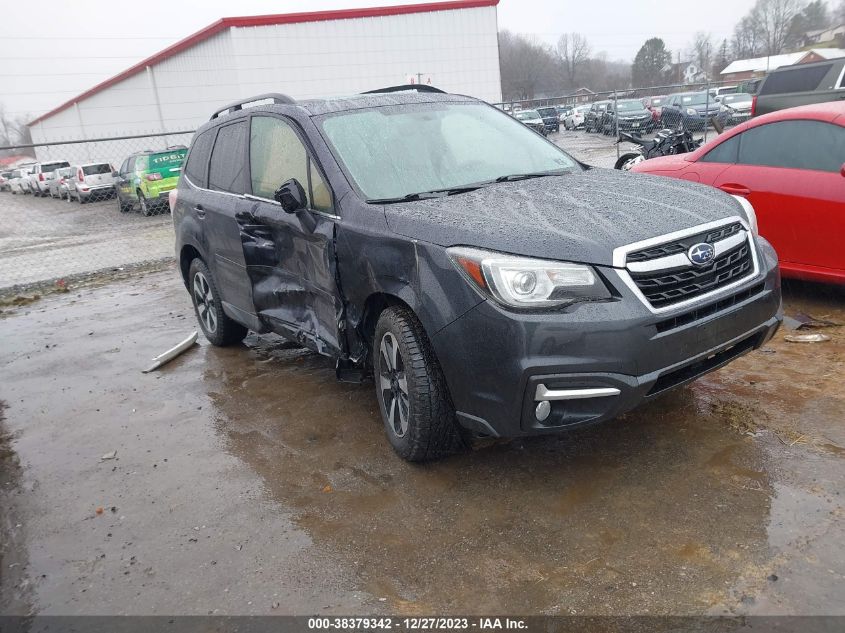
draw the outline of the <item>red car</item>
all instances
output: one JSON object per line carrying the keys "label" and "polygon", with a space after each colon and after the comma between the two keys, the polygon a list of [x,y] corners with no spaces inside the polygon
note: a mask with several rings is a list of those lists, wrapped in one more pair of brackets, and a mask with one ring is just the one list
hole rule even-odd
{"label": "red car", "polygon": [[845,102],[830,102],[778,111],[752,119],[720,135],[700,148],[688,154],[651,159],[637,164],[632,171],[689,180],[715,186],[728,193],[747,199],[755,209],[760,232],[777,250],[783,276],[809,280],[845,284],[845,143]]}

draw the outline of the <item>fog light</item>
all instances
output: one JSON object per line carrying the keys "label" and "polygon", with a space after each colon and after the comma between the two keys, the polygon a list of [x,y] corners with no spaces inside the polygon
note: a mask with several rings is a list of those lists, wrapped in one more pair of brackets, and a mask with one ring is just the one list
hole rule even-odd
{"label": "fog light", "polygon": [[549,401],[542,401],[537,404],[535,411],[535,415],[538,421],[545,421],[549,417],[551,410],[551,406]]}

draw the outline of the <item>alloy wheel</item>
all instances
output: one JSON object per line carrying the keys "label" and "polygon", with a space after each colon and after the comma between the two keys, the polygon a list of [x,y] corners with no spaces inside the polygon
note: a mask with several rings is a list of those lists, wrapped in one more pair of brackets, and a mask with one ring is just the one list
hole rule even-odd
{"label": "alloy wheel", "polygon": [[382,402],[390,430],[399,438],[404,437],[408,430],[409,422],[409,399],[407,377],[405,371],[404,362],[395,336],[390,332],[386,332],[382,338],[379,349],[380,360],[379,365],[379,383]]}
{"label": "alloy wheel", "polygon": [[215,308],[215,300],[208,281],[202,272],[198,272],[194,275],[193,286],[193,293],[197,312],[201,322],[208,333],[213,334],[217,328],[217,318]]}

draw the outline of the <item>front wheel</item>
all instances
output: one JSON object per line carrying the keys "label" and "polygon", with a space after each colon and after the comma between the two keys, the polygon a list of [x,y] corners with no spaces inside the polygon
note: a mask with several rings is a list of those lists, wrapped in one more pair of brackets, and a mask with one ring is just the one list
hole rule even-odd
{"label": "front wheel", "polygon": [[421,324],[410,310],[397,306],[388,308],[382,312],[376,325],[373,346],[373,363],[376,393],[387,436],[396,454],[409,461],[423,461],[436,459],[466,448],[465,438],[458,424],[445,380],[433,349]]}
{"label": "front wheel", "polygon": [[203,261],[196,257],[191,264],[188,277],[190,293],[198,321],[205,337],[215,346],[228,346],[242,341],[248,332],[247,328],[229,318],[222,309],[219,290],[211,273]]}
{"label": "front wheel", "polygon": [[614,168],[618,170],[628,171],[637,164],[645,160],[641,153],[628,153],[620,156],[616,162]]}

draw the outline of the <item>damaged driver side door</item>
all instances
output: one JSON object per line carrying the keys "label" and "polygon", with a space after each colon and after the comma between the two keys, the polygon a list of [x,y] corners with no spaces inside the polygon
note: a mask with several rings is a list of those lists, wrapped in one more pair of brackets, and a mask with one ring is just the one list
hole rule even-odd
{"label": "damaged driver side door", "polygon": [[[251,284],[255,313],[274,330],[319,353],[337,357],[345,356],[339,325],[343,317],[343,304],[337,282],[334,242],[336,219],[331,192],[323,175],[306,147],[293,121],[280,116],[254,115],[250,118],[249,156],[251,191],[238,203],[242,206],[237,215],[247,272]],[[304,208],[294,212],[286,212],[275,198],[276,191],[292,178],[300,183],[305,193]]]}

